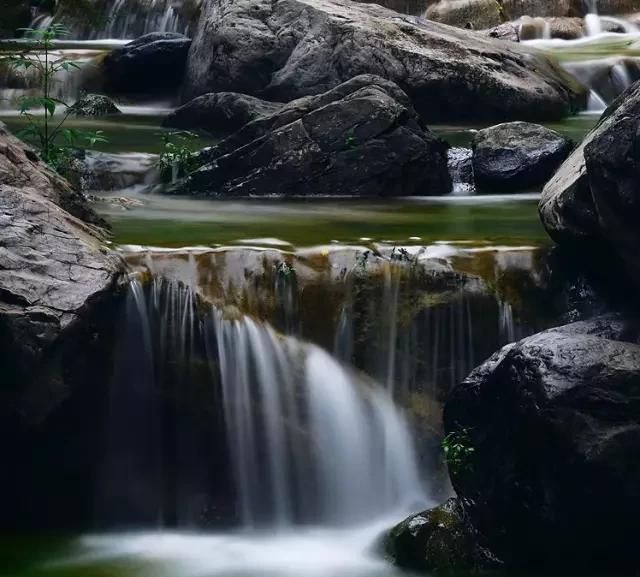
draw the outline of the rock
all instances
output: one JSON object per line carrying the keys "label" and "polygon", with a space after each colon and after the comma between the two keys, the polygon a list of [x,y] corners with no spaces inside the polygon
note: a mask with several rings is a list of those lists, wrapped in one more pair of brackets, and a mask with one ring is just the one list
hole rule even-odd
{"label": "rock", "polygon": [[49,200],[80,220],[97,226],[101,228],[108,228],[107,223],[91,209],[82,194],[70,187],[68,182],[48,167],[38,160],[37,154],[29,147],[9,133],[5,125],[0,122],[0,185],[6,185],[18,188],[33,188],[39,191]]}
{"label": "rock", "polygon": [[638,158],[633,145],[640,115],[640,83],[635,83],[606,110],[598,124],[561,167],[544,189],[539,207],[542,222],[553,239],[560,243],[575,247],[581,251],[587,250],[585,243],[591,246],[598,245],[607,253],[605,246],[612,248],[614,253],[608,252],[608,258],[613,254],[626,264],[625,271],[637,279],[640,275],[637,258],[640,241],[636,232],[640,195],[634,176],[638,170]]}
{"label": "rock", "polygon": [[32,18],[30,1],[26,0],[12,0],[0,2],[0,8],[3,16],[0,25],[0,38],[15,38],[18,34],[18,30],[28,26]]}
{"label": "rock", "polygon": [[619,110],[614,113],[608,126],[598,131],[584,147],[584,156],[589,187],[598,219],[600,231],[630,274],[640,284],[640,264],[638,260],[638,252],[640,248],[640,232],[638,225],[640,214],[640,153],[637,146],[638,132],[640,121],[636,114],[640,107],[637,86],[635,92],[628,98],[634,102],[621,106],[627,110],[623,113]]}
{"label": "rock", "polygon": [[523,122],[514,122],[499,125],[478,131],[474,136],[472,144],[473,150],[473,168],[477,186],[488,191],[517,191],[544,185],[569,154],[573,145],[571,141],[558,133],[542,126]]}
{"label": "rock", "polygon": [[384,541],[384,546],[387,554],[396,565],[405,569],[427,573],[470,572],[482,571],[501,568],[501,562],[478,544],[474,529],[466,518],[463,506],[456,498],[452,498],[437,507],[410,517],[390,530]]}
{"label": "rock", "polygon": [[519,27],[513,23],[509,22],[507,23],[501,24],[492,28],[487,31],[487,34],[491,37],[499,40],[515,42],[520,42],[519,31]]}
{"label": "rock", "polygon": [[145,35],[113,51],[105,57],[103,63],[104,87],[107,94],[124,94],[128,95],[145,94],[159,95],[175,93],[183,80],[187,57],[191,43],[190,39],[181,34],[157,32]]}
{"label": "rock", "polygon": [[574,4],[580,3],[573,0],[540,0],[524,2],[520,0],[442,0],[427,8],[426,17],[432,20],[461,28],[466,28],[470,22],[475,29],[488,28],[499,25],[508,20],[515,20],[523,16],[536,17],[558,17],[574,15]]}
{"label": "rock", "polygon": [[503,23],[508,18],[502,15],[496,0],[444,0],[434,4],[427,9],[425,16],[429,19],[438,22],[462,28],[479,29],[489,28]]}
{"label": "rock", "polygon": [[106,96],[97,94],[85,94],[72,106],[72,113],[76,116],[87,116],[96,117],[116,114],[120,114],[121,112],[110,98]]}
{"label": "rock", "polygon": [[640,406],[637,388],[640,382],[640,345],[638,328],[612,315],[545,331],[502,349],[453,390],[443,412],[446,432],[466,431],[473,449],[466,468],[451,475],[453,484],[475,528],[507,563],[532,569],[540,566],[603,569],[610,573],[619,568],[637,568],[637,545],[634,531],[640,511],[640,473],[637,457],[640,446]]}
{"label": "rock", "polygon": [[358,0],[354,0],[363,3],[375,3],[395,11],[397,12],[419,16],[423,14],[427,5],[433,2],[435,0]]}
{"label": "rock", "polygon": [[282,104],[265,101],[248,95],[225,92],[201,95],[182,106],[166,117],[163,126],[188,130],[199,130],[214,134],[228,133],[237,130],[249,122],[260,117],[269,116],[275,113],[281,108]]}
{"label": "rock", "polygon": [[562,117],[583,104],[585,92],[558,65],[540,53],[525,47],[505,45],[478,33],[463,31],[415,17],[402,15],[374,4],[362,4],[341,0],[205,0],[201,21],[190,52],[183,97],[189,99],[208,92],[233,91],[284,101],[308,95],[322,93],[359,74],[375,74],[397,83],[409,96],[419,114],[426,120],[497,118],[541,119]]}
{"label": "rock", "polygon": [[73,192],[61,178],[54,174],[19,141],[3,131],[0,135],[0,294],[0,364],[3,368],[0,377],[0,388],[5,396],[2,411],[8,414],[19,412],[26,419],[39,420],[68,393],[64,385],[64,371],[73,371],[54,356],[64,347],[60,344],[77,331],[96,303],[112,292],[122,268],[120,259],[109,254],[103,247],[100,229],[87,224],[63,208],[69,208],[78,216],[92,216],[93,212],[79,194]]}
{"label": "rock", "polygon": [[187,184],[188,191],[209,194],[236,195],[361,195],[384,196],[419,194],[446,194],[452,186],[447,171],[446,144],[421,125],[407,98],[398,87],[382,79],[368,76],[354,79],[325,94],[292,102],[274,115],[250,123],[237,133],[200,156],[205,165],[191,175]]}

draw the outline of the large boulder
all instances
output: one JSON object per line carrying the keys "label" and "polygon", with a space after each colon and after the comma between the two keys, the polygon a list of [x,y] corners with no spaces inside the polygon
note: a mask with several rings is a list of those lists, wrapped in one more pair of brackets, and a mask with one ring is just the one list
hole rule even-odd
{"label": "large boulder", "polygon": [[189,191],[208,194],[239,195],[361,195],[384,196],[422,194],[444,194],[450,191],[451,184],[447,168],[447,145],[422,125],[407,98],[397,86],[380,78],[367,76],[356,78],[325,94],[292,102],[273,115],[250,123],[218,146],[204,152],[201,156],[204,166],[192,174],[187,184]]}
{"label": "large boulder", "polygon": [[637,220],[640,213],[640,190],[637,178],[640,168],[640,159],[635,145],[636,133],[640,124],[640,83],[635,83],[606,110],[598,124],[571,155],[545,187],[539,208],[543,224],[553,239],[560,243],[591,251],[593,246],[605,245],[613,249],[613,253],[626,265],[626,269],[636,280],[640,279],[640,268],[637,257],[640,246],[640,236],[637,229]]}
{"label": "large boulder", "polygon": [[173,33],[152,33],[143,36],[121,47],[114,50],[105,57],[102,65],[104,78],[104,89],[108,94],[143,95],[173,94],[177,91],[183,79],[191,40],[184,35]]}
{"label": "large boulder", "polygon": [[[56,371],[68,371],[70,367],[59,366],[53,370],[55,351],[91,312],[93,305],[112,292],[122,270],[120,259],[110,254],[104,247],[102,230],[80,219],[89,217],[95,223],[100,222],[81,195],[71,190],[67,183],[41,163],[26,146],[3,130],[0,134],[0,289],[0,388],[5,402],[1,411],[9,414],[15,412],[38,419],[67,394],[62,373],[51,376]],[[23,400],[34,410],[26,409]]]}
{"label": "large boulder", "polygon": [[498,125],[478,131],[474,136],[472,143],[473,151],[473,166],[476,183],[478,187],[490,192],[503,191],[515,191],[544,185],[569,154],[573,146],[570,140],[558,133],[543,126],[524,122],[512,122]]}
{"label": "large boulder", "polygon": [[559,118],[578,108],[584,100],[584,91],[552,60],[537,51],[516,45],[511,46],[478,33],[463,31],[408,15],[402,15],[377,5],[357,3],[347,0],[205,0],[201,21],[190,52],[183,96],[186,100],[208,92],[235,91],[283,101],[324,92],[359,74],[375,74],[398,83],[408,94],[419,114],[426,120],[499,119],[538,119]]}
{"label": "large boulder", "polygon": [[203,131],[213,134],[229,133],[237,130],[249,122],[258,118],[272,115],[281,108],[282,104],[265,101],[255,97],[236,93],[222,92],[202,95],[183,105],[167,116],[163,123],[166,127],[182,129]]}
{"label": "large boulder", "polygon": [[468,520],[463,505],[455,498],[451,498],[442,505],[412,516],[392,528],[384,538],[383,543],[386,555],[398,566],[408,570],[429,573],[473,572],[500,569],[501,562],[477,542],[477,536],[473,527]]}
{"label": "large boulder", "polygon": [[503,348],[453,390],[443,413],[446,432],[463,432],[474,452],[465,453],[466,465],[452,470],[452,481],[459,496],[465,499],[465,509],[475,527],[498,555],[511,564],[532,567],[544,565],[556,568],[563,565],[593,569],[638,568],[635,529],[640,511],[640,469],[637,456],[640,449],[640,342],[637,327],[607,316],[546,331]]}

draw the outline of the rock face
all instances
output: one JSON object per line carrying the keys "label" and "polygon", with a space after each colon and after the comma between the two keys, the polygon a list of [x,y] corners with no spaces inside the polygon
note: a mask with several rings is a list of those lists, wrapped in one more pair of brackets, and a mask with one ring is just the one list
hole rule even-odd
{"label": "rock face", "polygon": [[542,126],[523,122],[504,123],[478,132],[473,139],[473,166],[476,183],[478,187],[490,192],[501,191],[515,191],[544,185],[569,154],[573,145],[571,141],[558,133]]}
{"label": "rock face", "polygon": [[[56,402],[49,397],[64,397],[64,384],[39,383],[37,378],[45,370],[44,365],[50,362],[53,349],[101,297],[110,292],[120,271],[120,259],[107,255],[95,233],[99,231],[68,212],[87,217],[92,212],[80,195],[73,192],[64,181],[39,162],[23,144],[3,131],[0,135],[0,216],[3,225],[0,240],[0,363],[3,367],[0,384],[3,395],[23,394],[31,385],[54,388],[35,396],[38,407],[34,414]],[[2,410],[18,410],[9,401]]]}
{"label": "rock face", "polygon": [[361,195],[384,196],[422,194],[445,194],[452,188],[447,168],[447,145],[421,125],[407,98],[397,86],[380,78],[367,76],[356,78],[322,95],[294,101],[272,116],[254,121],[216,147],[201,155],[205,165],[190,176],[187,187],[192,192],[229,195]]}
{"label": "rock face", "polygon": [[121,112],[110,98],[106,96],[97,94],[86,94],[79,99],[72,107],[73,113],[76,116],[87,116],[96,117],[116,114],[120,114]]}
{"label": "rock face", "polygon": [[152,33],[143,36],[113,51],[103,60],[104,90],[109,94],[154,94],[174,94],[180,85],[184,76],[187,56],[192,40],[180,34],[170,33]]}
{"label": "rock face", "polygon": [[163,126],[188,130],[199,130],[213,134],[228,133],[237,130],[249,122],[260,117],[269,116],[275,113],[281,108],[282,104],[265,101],[251,96],[234,93],[223,92],[206,94],[196,98],[174,111],[164,120]]}
{"label": "rock face", "polygon": [[415,17],[399,14],[374,4],[363,4],[340,0],[206,0],[202,16],[190,53],[183,97],[187,99],[209,92],[235,91],[283,101],[324,92],[359,74],[375,74],[398,83],[408,94],[419,114],[426,120],[497,118],[541,119],[563,117],[584,101],[583,89],[545,57],[524,47],[507,45],[475,33],[457,30]]}
{"label": "rock face", "polygon": [[640,511],[640,472],[637,457],[640,446],[640,348],[637,329],[613,317],[600,317],[540,333],[502,349],[453,390],[444,410],[446,432],[466,430],[474,450],[464,472],[452,475],[453,484],[477,530],[491,543],[492,549],[507,562],[531,568],[538,565],[604,567],[611,572],[615,566],[638,568],[634,531]]}
{"label": "rock face", "polygon": [[575,246],[579,249],[587,242],[591,244],[608,244],[624,264],[626,269],[636,280],[640,279],[640,268],[638,264],[637,253],[640,246],[640,236],[637,231],[637,219],[640,212],[640,191],[637,179],[640,163],[635,143],[635,135],[639,125],[640,103],[640,84],[636,83],[618,98],[604,113],[599,123],[567,160],[544,189],[539,208],[543,224],[551,236],[558,242]]}
{"label": "rock face", "polygon": [[473,527],[466,518],[464,509],[457,499],[451,498],[441,506],[410,517],[389,531],[384,543],[386,553],[396,565],[409,570],[428,573],[435,572],[471,572],[498,569],[501,564],[494,556],[478,545]]}
{"label": "rock face", "polygon": [[[432,20],[459,27],[486,28],[498,25],[506,20],[515,20],[523,16],[548,18],[561,17],[574,17],[583,18],[589,10],[589,3],[581,0],[440,0],[429,7],[426,12],[426,17]],[[640,8],[639,0],[598,0],[597,5],[599,14],[628,14]]]}

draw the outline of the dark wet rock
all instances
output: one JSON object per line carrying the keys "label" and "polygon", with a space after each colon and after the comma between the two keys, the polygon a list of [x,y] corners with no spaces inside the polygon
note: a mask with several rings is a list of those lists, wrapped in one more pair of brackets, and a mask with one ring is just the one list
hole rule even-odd
{"label": "dark wet rock", "polygon": [[93,214],[83,197],[71,190],[66,182],[32,157],[22,143],[3,132],[0,136],[0,217],[2,228],[0,239],[0,362],[3,368],[0,379],[2,393],[13,399],[2,410],[19,411],[16,398],[27,396],[34,410],[19,409],[34,418],[39,417],[66,394],[63,377],[50,375],[51,351],[69,333],[73,331],[93,304],[112,291],[121,269],[119,258],[108,254],[102,243],[99,229],[77,218]]}
{"label": "dark wet rock", "polygon": [[105,57],[103,62],[104,88],[108,94],[146,95],[173,94],[177,92],[184,76],[187,57],[192,40],[182,34],[157,32],[145,35],[113,51]]}
{"label": "dark wet rock", "polygon": [[2,14],[2,18],[0,21],[0,38],[14,38],[19,34],[17,30],[28,26],[32,18],[30,0],[2,0],[0,3],[0,11]]}
{"label": "dark wet rock", "polygon": [[116,114],[120,114],[121,112],[113,101],[113,100],[106,96],[98,94],[85,94],[72,106],[72,113],[76,116],[84,116],[97,117]]}
{"label": "dark wet rock", "polygon": [[396,565],[405,569],[427,573],[471,572],[501,569],[502,563],[487,550],[478,544],[475,530],[466,517],[463,505],[456,498],[452,498],[437,507],[412,516],[391,529],[384,539],[385,552]]}
{"label": "dark wet rock", "polygon": [[561,167],[544,189],[539,208],[543,224],[554,240],[582,251],[590,250],[588,246],[598,245],[603,249],[610,246],[609,259],[612,255],[625,264],[624,270],[636,279],[640,277],[637,255],[640,244],[637,226],[640,203],[637,175],[640,166],[635,142],[640,112],[640,85],[636,83],[621,95],[604,113],[599,123]]}
{"label": "dark wet rock", "polygon": [[556,118],[564,116],[584,101],[584,91],[548,58],[525,47],[497,42],[479,33],[459,30],[412,16],[402,15],[374,4],[362,4],[342,0],[207,0],[203,8],[203,16],[190,53],[184,93],[186,99],[210,92],[235,91],[283,101],[324,92],[359,74],[375,74],[397,83],[409,96],[419,114],[426,120],[440,120],[482,118]]}
{"label": "dark wet rock", "polygon": [[166,127],[190,130],[203,131],[213,134],[229,133],[237,130],[246,124],[259,118],[272,115],[282,108],[282,104],[265,101],[258,98],[242,94],[225,92],[202,95],[185,104],[167,116],[163,123]]}
{"label": "dark wet rock", "polygon": [[556,132],[539,125],[521,122],[514,122],[499,125],[478,131],[473,137],[473,165],[476,183],[478,187],[490,192],[499,191],[515,191],[544,185],[569,154],[573,145],[570,140]]}
{"label": "dark wet rock", "polygon": [[383,196],[422,194],[447,194],[451,186],[447,169],[446,144],[422,125],[401,89],[386,80],[368,77],[355,79],[325,94],[292,102],[272,116],[254,121],[219,145],[200,154],[204,166],[192,174],[186,185],[188,191],[215,195],[360,195]]}
{"label": "dark wet rock", "polygon": [[548,330],[503,348],[453,390],[443,413],[447,433],[465,430],[474,451],[468,457],[467,466],[452,472],[452,481],[475,528],[508,563],[532,568],[537,566],[605,568],[608,572],[620,567],[637,568],[637,545],[634,531],[640,511],[640,472],[637,456],[640,446],[640,344],[638,327],[612,315]]}

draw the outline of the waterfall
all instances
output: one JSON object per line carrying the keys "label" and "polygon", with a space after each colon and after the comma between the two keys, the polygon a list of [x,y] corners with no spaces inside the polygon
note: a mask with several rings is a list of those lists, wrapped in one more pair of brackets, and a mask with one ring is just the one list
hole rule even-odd
{"label": "waterfall", "polygon": [[55,14],[36,14],[31,24],[33,28],[45,28],[55,21],[65,22],[77,39],[91,40],[100,39],[133,39],[151,32],[171,32],[188,34],[199,13],[201,0],[116,0],[102,4],[94,0],[97,10],[96,21],[89,25],[78,21],[64,12],[64,8],[59,9]]}
{"label": "waterfall", "polygon": [[[113,512],[135,511],[133,522],[140,524],[189,526],[200,522],[206,514],[222,515],[218,503],[235,499],[237,519],[245,527],[289,527],[302,523],[332,526],[356,524],[397,511],[422,506],[425,500],[410,432],[402,412],[395,407],[388,389],[344,367],[325,350],[291,337],[283,337],[267,324],[218,308],[207,309],[189,286],[156,278],[146,288],[135,279],[130,285],[125,318],[125,334],[116,364],[108,421],[107,454],[102,484],[108,488],[99,497],[104,521],[114,523]],[[206,454],[207,436],[224,445],[223,456]],[[207,407],[209,423],[186,415]],[[220,470],[229,469],[229,478],[217,479]]]}

